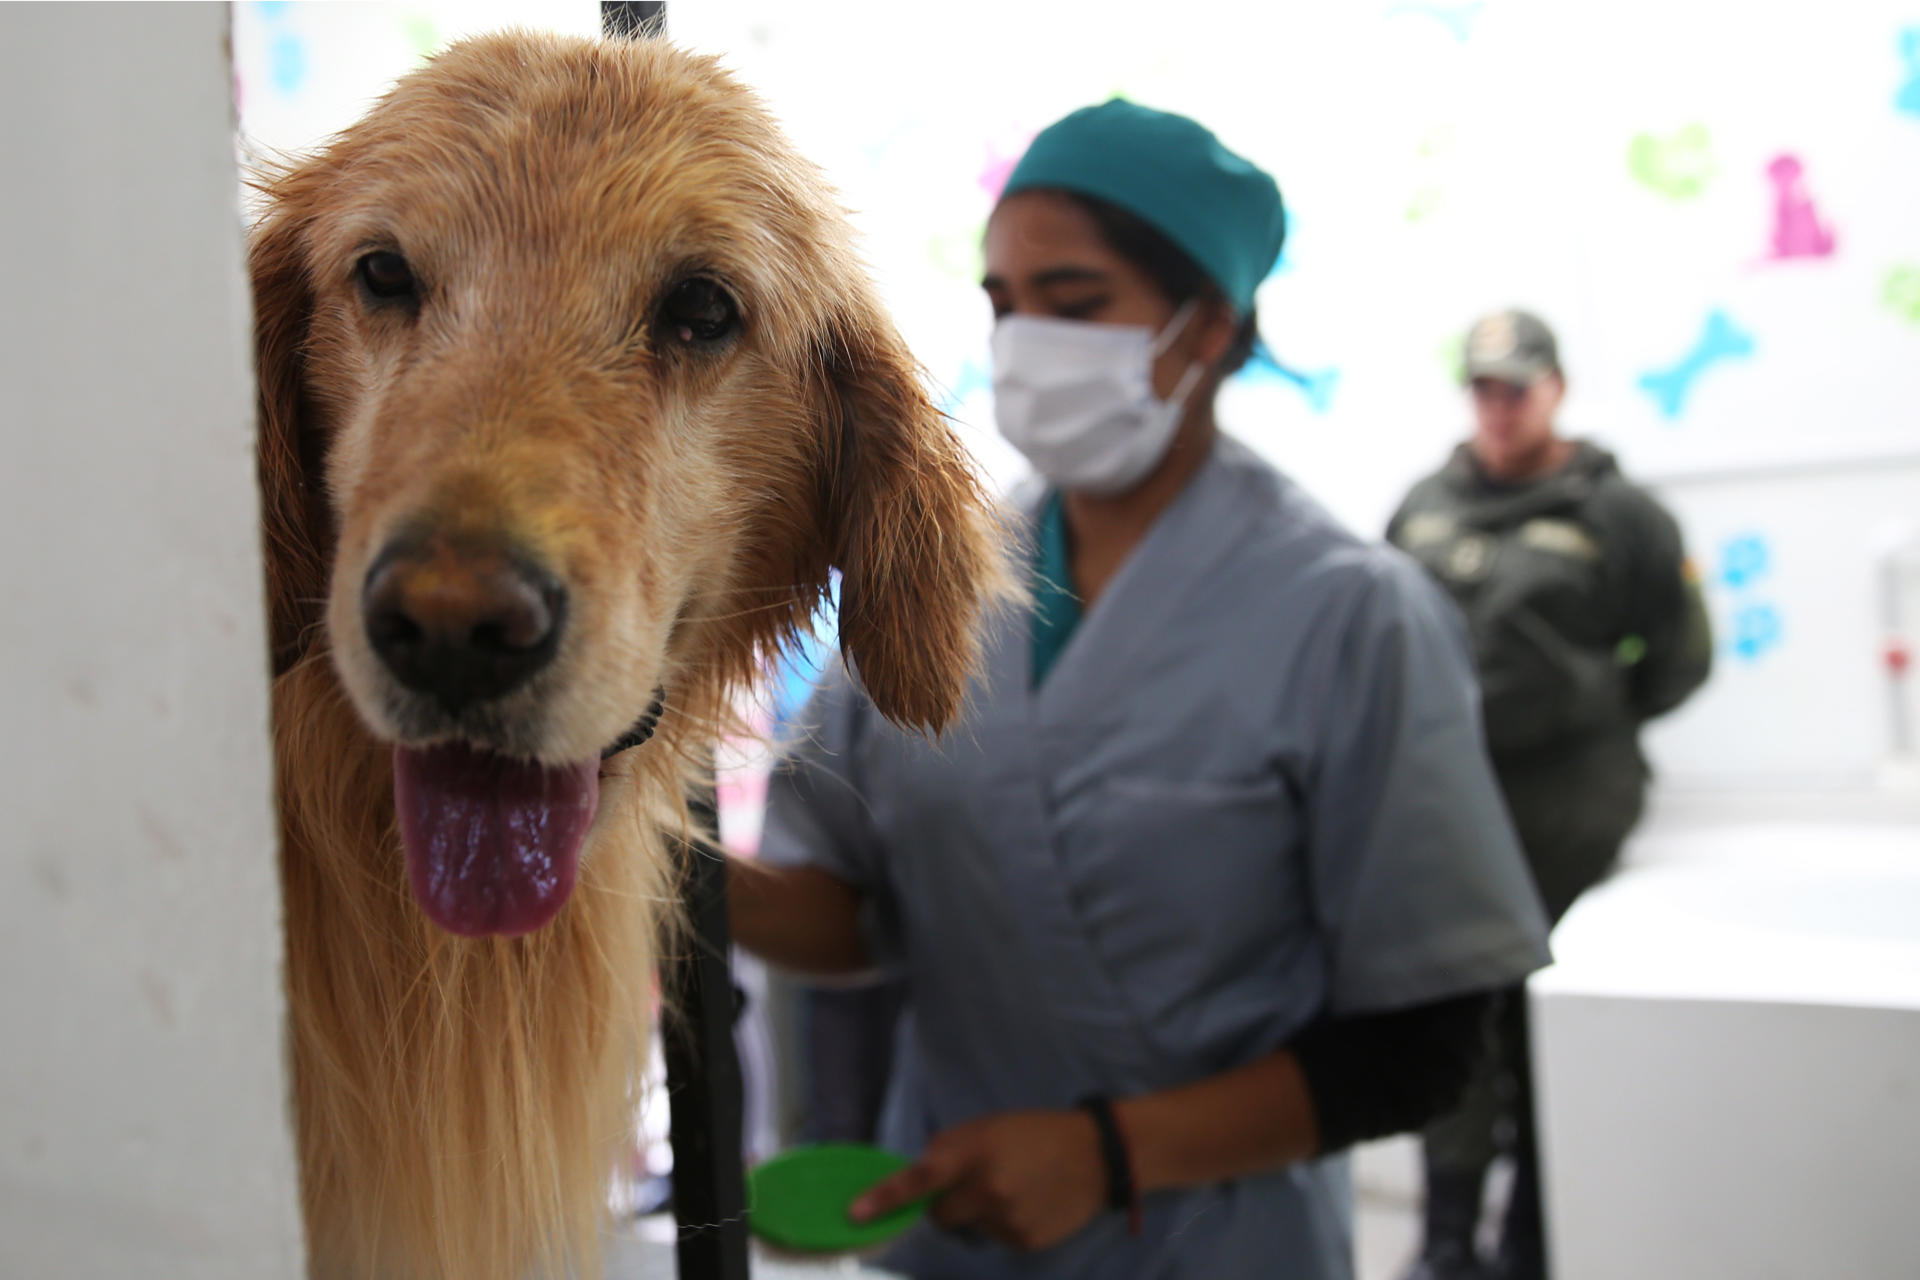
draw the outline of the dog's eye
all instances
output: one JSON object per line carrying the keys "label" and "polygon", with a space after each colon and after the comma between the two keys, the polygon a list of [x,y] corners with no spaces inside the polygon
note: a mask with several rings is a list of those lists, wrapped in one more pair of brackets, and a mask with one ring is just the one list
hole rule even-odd
{"label": "dog's eye", "polygon": [[416,280],[406,259],[393,251],[376,251],[363,256],[357,264],[357,274],[362,287],[371,298],[382,301],[412,300],[417,298]]}
{"label": "dog's eye", "polygon": [[738,329],[740,318],[738,308],[733,298],[719,284],[704,278],[693,278],[675,285],[663,299],[660,310],[660,329],[667,341],[687,346],[716,343],[732,335]]}

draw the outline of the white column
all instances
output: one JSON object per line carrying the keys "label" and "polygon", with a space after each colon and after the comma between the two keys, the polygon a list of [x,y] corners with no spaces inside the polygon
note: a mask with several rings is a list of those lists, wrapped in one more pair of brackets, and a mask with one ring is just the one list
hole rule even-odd
{"label": "white column", "polygon": [[227,5],[0,5],[0,808],[0,1276],[291,1280],[303,1272],[283,1043],[284,1007],[246,293],[234,158]]}

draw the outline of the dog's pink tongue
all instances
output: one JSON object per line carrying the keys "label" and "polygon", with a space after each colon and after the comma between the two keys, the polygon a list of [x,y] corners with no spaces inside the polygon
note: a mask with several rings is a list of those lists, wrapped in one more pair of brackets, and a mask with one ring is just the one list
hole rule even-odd
{"label": "dog's pink tongue", "polygon": [[581,846],[597,807],[599,761],[552,769],[459,746],[442,746],[421,750],[396,748],[394,758],[396,803],[412,892],[427,915],[444,929],[462,936],[517,936],[540,928],[555,916],[573,891]]}

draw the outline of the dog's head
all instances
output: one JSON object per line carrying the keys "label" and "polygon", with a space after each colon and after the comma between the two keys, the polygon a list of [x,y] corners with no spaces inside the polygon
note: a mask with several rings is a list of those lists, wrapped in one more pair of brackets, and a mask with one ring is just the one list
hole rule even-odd
{"label": "dog's head", "polygon": [[957,714],[974,651],[975,619],[1001,573],[987,509],[959,445],[925,396],[908,353],[876,302],[836,200],[751,96],[712,63],[656,42],[590,42],[513,35],[464,42],[411,76],[315,159],[265,182],[267,204],[253,246],[272,640],[278,669],[328,653],[365,724],[396,749],[397,800],[416,893],[436,920],[462,933],[523,933],[557,911],[595,808],[602,756],[652,726],[658,699],[696,724],[809,618],[838,568],[842,651],[880,710],[899,723],[936,730]]}

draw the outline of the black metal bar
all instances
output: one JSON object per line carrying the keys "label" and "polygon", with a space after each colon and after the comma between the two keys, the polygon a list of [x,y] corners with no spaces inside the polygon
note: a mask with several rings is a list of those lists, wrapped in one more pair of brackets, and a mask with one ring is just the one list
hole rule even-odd
{"label": "black metal bar", "polygon": [[[669,1004],[662,1028],[671,1112],[673,1210],[678,1226],[677,1260],[679,1280],[746,1280],[749,1274],[742,1131],[743,1086],[733,1033],[737,997],[729,966],[725,861],[709,848],[683,844],[682,896],[689,930],[664,976]],[[695,818],[702,828],[711,831],[711,811],[697,800]]]}
{"label": "black metal bar", "polygon": [[[717,813],[711,791],[694,796],[690,804],[696,842],[682,845],[681,906],[687,927],[677,954],[662,966],[667,1009],[660,1029],[670,1097],[673,1211],[678,1225],[677,1270],[680,1280],[749,1280],[743,1152],[743,1084],[734,1036],[737,997],[730,971],[725,862],[706,842],[717,841]],[[603,1],[600,7],[603,34],[611,38],[647,38],[665,35],[665,0]]]}
{"label": "black metal bar", "polygon": [[666,0],[603,0],[600,6],[602,30],[606,36],[617,38],[632,38],[663,35],[665,30],[666,14]]}

